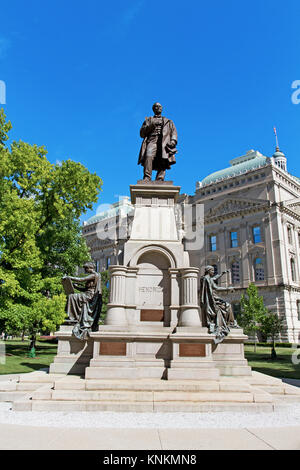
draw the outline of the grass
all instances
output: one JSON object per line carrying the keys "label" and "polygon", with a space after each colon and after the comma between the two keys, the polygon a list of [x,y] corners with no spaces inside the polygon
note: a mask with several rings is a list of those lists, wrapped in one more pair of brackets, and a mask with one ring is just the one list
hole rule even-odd
{"label": "grass", "polygon": [[0,375],[7,374],[12,374],[25,373],[49,367],[52,362],[57,350],[57,344],[49,344],[37,341],[36,346],[36,358],[32,358],[28,357],[30,350],[29,348],[30,344],[30,340],[8,340],[0,342],[1,347],[0,352],[2,353],[3,349],[3,345],[5,345],[5,364],[2,364],[1,357],[0,358]]}
{"label": "grass", "polygon": [[[296,350],[291,348],[276,346],[277,360],[271,360],[271,349],[270,345],[262,346],[257,346],[257,351],[255,354],[253,345],[245,345],[245,356],[253,370],[278,378],[285,378],[300,379],[300,364],[294,364],[292,361],[292,356]],[[298,349],[298,357],[300,363],[300,349]]]}

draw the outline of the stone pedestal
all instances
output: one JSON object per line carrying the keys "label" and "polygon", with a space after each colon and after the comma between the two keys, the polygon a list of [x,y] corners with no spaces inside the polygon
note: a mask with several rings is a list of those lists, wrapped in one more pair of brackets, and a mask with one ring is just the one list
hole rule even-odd
{"label": "stone pedestal", "polygon": [[166,370],[170,363],[171,357],[171,346],[168,340],[170,332],[170,328],[147,328],[142,330],[136,329],[132,330],[128,329],[119,331],[105,327],[97,333],[92,334],[94,345],[93,358],[90,362],[90,366],[86,370],[86,379],[122,379],[155,378],[163,379],[166,378]]}
{"label": "stone pedestal", "polygon": [[248,337],[244,335],[242,329],[232,329],[229,335],[223,341],[223,342],[217,345],[213,345],[212,352],[213,359],[221,374],[221,375],[232,376],[251,376],[251,369],[244,355],[244,344]]}
{"label": "stone pedestal", "polygon": [[207,328],[197,327],[178,327],[174,333],[170,335],[170,340],[173,352],[170,367],[167,372],[168,380],[183,380],[187,379],[192,380],[203,379],[210,380],[214,380],[218,379],[220,374],[212,355],[212,349],[213,337],[207,333]]}
{"label": "stone pedestal", "polygon": [[73,374],[84,375],[87,366],[88,366],[93,355],[93,341],[91,338],[87,341],[82,342],[72,335],[72,330],[74,325],[69,324],[65,325],[61,325],[60,330],[54,334],[58,339],[58,347],[57,354],[54,359],[54,361],[50,366],[50,373],[59,374]]}
{"label": "stone pedestal", "polygon": [[176,226],[175,208],[180,188],[169,182],[142,183],[130,186],[132,202],[135,206],[135,210],[131,234],[124,246],[124,256],[123,265],[110,266],[110,295],[105,324],[100,326],[99,331],[92,333],[87,342],[81,342],[71,336],[72,326],[63,326],[57,334],[59,341],[58,354],[51,366],[51,372],[85,373],[86,380],[141,379],[192,380],[219,380],[220,375],[245,376],[251,372],[244,357],[244,342],[246,337],[241,330],[233,330],[223,343],[216,346],[214,342],[214,335],[209,334],[207,328],[202,328],[198,296],[198,285],[199,269],[190,266],[189,255],[184,249],[180,233],[181,227]]}

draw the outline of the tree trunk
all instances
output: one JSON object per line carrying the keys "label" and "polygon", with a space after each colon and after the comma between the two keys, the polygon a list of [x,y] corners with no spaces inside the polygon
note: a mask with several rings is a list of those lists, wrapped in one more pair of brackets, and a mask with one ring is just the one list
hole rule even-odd
{"label": "tree trunk", "polygon": [[277,354],[275,348],[275,342],[273,339],[271,354],[271,358],[272,360],[276,360],[277,358]]}
{"label": "tree trunk", "polygon": [[36,351],[35,347],[36,343],[36,333],[32,333],[30,340],[30,350],[29,357],[34,358],[36,357]]}

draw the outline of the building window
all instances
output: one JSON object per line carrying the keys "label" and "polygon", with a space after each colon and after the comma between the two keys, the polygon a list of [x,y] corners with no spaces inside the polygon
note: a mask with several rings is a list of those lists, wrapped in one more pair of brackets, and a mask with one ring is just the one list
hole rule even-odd
{"label": "building window", "polygon": [[240,264],[238,261],[234,261],[231,265],[232,282],[233,284],[240,283]]}
{"label": "building window", "polygon": [[261,230],[259,226],[254,226],[252,230],[253,230],[253,240],[255,244],[261,242]]}
{"label": "building window", "polygon": [[217,249],[217,237],[214,235],[209,237],[209,243],[210,251],[216,251]]}
{"label": "building window", "polygon": [[218,273],[218,266],[215,264],[212,265],[214,269],[214,275],[215,277]]}
{"label": "building window", "polygon": [[292,232],[291,227],[287,227],[288,241],[289,244],[292,244]]}
{"label": "building window", "polygon": [[261,258],[256,258],[254,264],[255,277],[255,281],[262,281],[265,279],[264,272],[264,267],[263,262]]}
{"label": "building window", "polygon": [[236,320],[239,315],[241,311],[241,304],[239,302],[235,302],[233,304],[232,302],[232,307],[233,315]]}
{"label": "building window", "polygon": [[298,321],[300,321],[300,300],[297,300],[297,311]]}
{"label": "building window", "polygon": [[109,256],[106,260],[106,269],[108,269],[110,265],[111,261]]}
{"label": "building window", "polygon": [[292,257],[290,261],[291,269],[291,273],[292,281],[294,282],[296,281],[295,266],[295,262],[293,258]]}
{"label": "building window", "polygon": [[237,233],[235,230],[234,232],[230,232],[230,236],[231,248],[234,248],[238,246],[238,240]]}
{"label": "building window", "polygon": [[99,260],[96,260],[95,262],[96,272],[99,272],[100,263]]}

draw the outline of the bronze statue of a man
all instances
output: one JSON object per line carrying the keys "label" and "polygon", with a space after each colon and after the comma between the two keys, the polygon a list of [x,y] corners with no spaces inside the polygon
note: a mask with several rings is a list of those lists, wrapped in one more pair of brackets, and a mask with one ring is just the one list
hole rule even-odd
{"label": "bronze statue of a man", "polygon": [[152,175],[152,170],[157,170],[156,180],[160,181],[164,181],[166,169],[170,169],[171,165],[176,163],[175,157],[177,141],[177,132],[173,121],[161,115],[162,111],[162,104],[155,102],[152,108],[155,116],[150,117],[146,117],[144,122],[140,130],[140,136],[145,140],[143,140],[139,156],[138,164],[144,165],[144,181],[151,181]]}
{"label": "bronze statue of a man", "polygon": [[[203,326],[207,326],[210,333],[216,334],[215,342],[216,344],[221,342],[229,333],[231,328],[239,328],[233,314],[231,304],[219,297],[216,292],[229,290],[225,287],[219,287],[215,281],[221,277],[221,276],[229,271],[225,271],[218,275],[215,275],[213,266],[206,266],[204,275],[200,281],[200,304],[203,316]],[[235,288],[231,287],[229,289],[233,292]]]}

